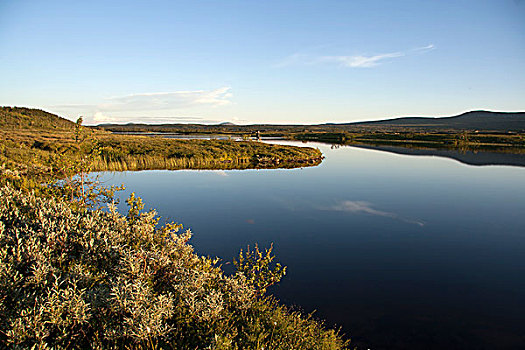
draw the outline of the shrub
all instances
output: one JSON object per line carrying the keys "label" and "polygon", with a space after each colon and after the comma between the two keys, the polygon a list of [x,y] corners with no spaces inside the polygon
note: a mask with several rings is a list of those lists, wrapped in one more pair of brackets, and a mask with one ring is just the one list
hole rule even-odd
{"label": "shrub", "polygon": [[238,270],[229,276],[222,272],[217,259],[198,256],[188,243],[192,233],[174,222],[159,228],[155,211],[141,212],[141,202],[133,196],[128,200],[130,210],[127,216],[122,215],[110,204],[107,210],[77,208],[60,198],[38,196],[33,192],[15,190],[8,185],[0,188],[0,345],[11,348],[96,348],[260,349],[341,349],[347,345],[335,331],[326,329],[315,320],[289,311],[263,292],[268,285],[279,281],[285,270],[272,263],[271,250],[243,252],[237,262]]}

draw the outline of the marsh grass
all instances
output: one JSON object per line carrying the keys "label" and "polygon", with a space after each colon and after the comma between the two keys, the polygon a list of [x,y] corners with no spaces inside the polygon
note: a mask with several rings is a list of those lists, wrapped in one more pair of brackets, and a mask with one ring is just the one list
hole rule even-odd
{"label": "marsh grass", "polygon": [[301,147],[265,144],[260,142],[224,140],[176,140],[157,137],[118,135],[86,129],[84,142],[76,142],[74,130],[60,130],[16,129],[10,130],[0,129],[0,159],[3,164],[42,170],[47,169],[52,170],[53,161],[58,158],[75,162],[85,157],[90,157],[93,171],[115,171],[163,169],[231,169],[266,168],[290,168],[317,165],[323,160],[320,150],[307,147]]}

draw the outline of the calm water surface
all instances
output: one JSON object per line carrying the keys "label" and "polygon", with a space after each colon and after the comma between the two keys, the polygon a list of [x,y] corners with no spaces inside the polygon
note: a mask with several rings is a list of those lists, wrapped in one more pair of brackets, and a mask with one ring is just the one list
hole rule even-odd
{"label": "calm water surface", "polygon": [[104,174],[106,182],[116,184],[123,183],[159,211],[160,215],[179,222],[192,229],[194,236],[191,241],[198,253],[213,256],[229,261],[248,245],[269,246],[272,241],[278,260],[288,267],[288,274],[272,292],[285,303],[298,306],[307,313],[316,310],[316,315],[330,325],[338,326],[362,349],[525,349],[525,168],[498,166],[474,167],[449,159],[433,157],[417,157],[349,147],[334,149],[322,144],[309,144],[322,150],[326,158],[319,167],[288,170],[199,171],[147,171]]}

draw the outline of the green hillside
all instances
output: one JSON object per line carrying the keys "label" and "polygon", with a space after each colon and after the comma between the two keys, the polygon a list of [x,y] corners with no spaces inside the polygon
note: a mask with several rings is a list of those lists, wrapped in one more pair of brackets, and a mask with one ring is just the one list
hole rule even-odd
{"label": "green hillside", "polygon": [[0,107],[0,128],[5,129],[64,129],[72,129],[75,124],[71,121],[48,112],[38,109],[19,107]]}

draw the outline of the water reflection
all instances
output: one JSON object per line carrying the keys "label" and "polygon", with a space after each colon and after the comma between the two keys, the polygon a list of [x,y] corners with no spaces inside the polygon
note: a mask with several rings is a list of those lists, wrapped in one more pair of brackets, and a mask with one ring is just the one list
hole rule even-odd
{"label": "water reflection", "polygon": [[394,153],[350,147],[331,149],[329,145],[309,144],[322,150],[326,158],[319,166],[301,169],[201,171],[150,171],[104,174],[109,183],[124,183],[164,216],[190,227],[195,234],[191,242],[200,254],[218,256],[228,262],[242,249],[257,242],[262,248],[273,242],[278,260],[288,267],[288,275],[272,292],[288,305],[298,305],[307,312],[317,310],[316,315],[327,320],[328,324],[341,326],[357,345],[373,349],[512,349],[525,348],[525,253],[525,201],[525,168],[504,166],[474,167],[443,157],[415,157]]}
{"label": "water reflection", "polygon": [[397,146],[384,146],[362,145],[354,145],[353,147],[383,151],[388,152],[405,155],[422,156],[435,156],[453,159],[465,164],[478,166],[495,165],[516,166],[525,167],[525,150],[521,153],[512,153],[498,152],[465,150],[465,151],[456,150],[434,149],[420,149]]}
{"label": "water reflection", "polygon": [[395,213],[378,210],[373,208],[371,203],[364,201],[358,201],[344,200],[335,205],[328,207],[320,207],[319,210],[325,210],[338,211],[357,214],[363,213],[366,214],[387,217],[394,219],[398,219],[405,222],[415,224],[420,226],[424,226],[425,224],[423,221],[414,219],[404,218]]}

